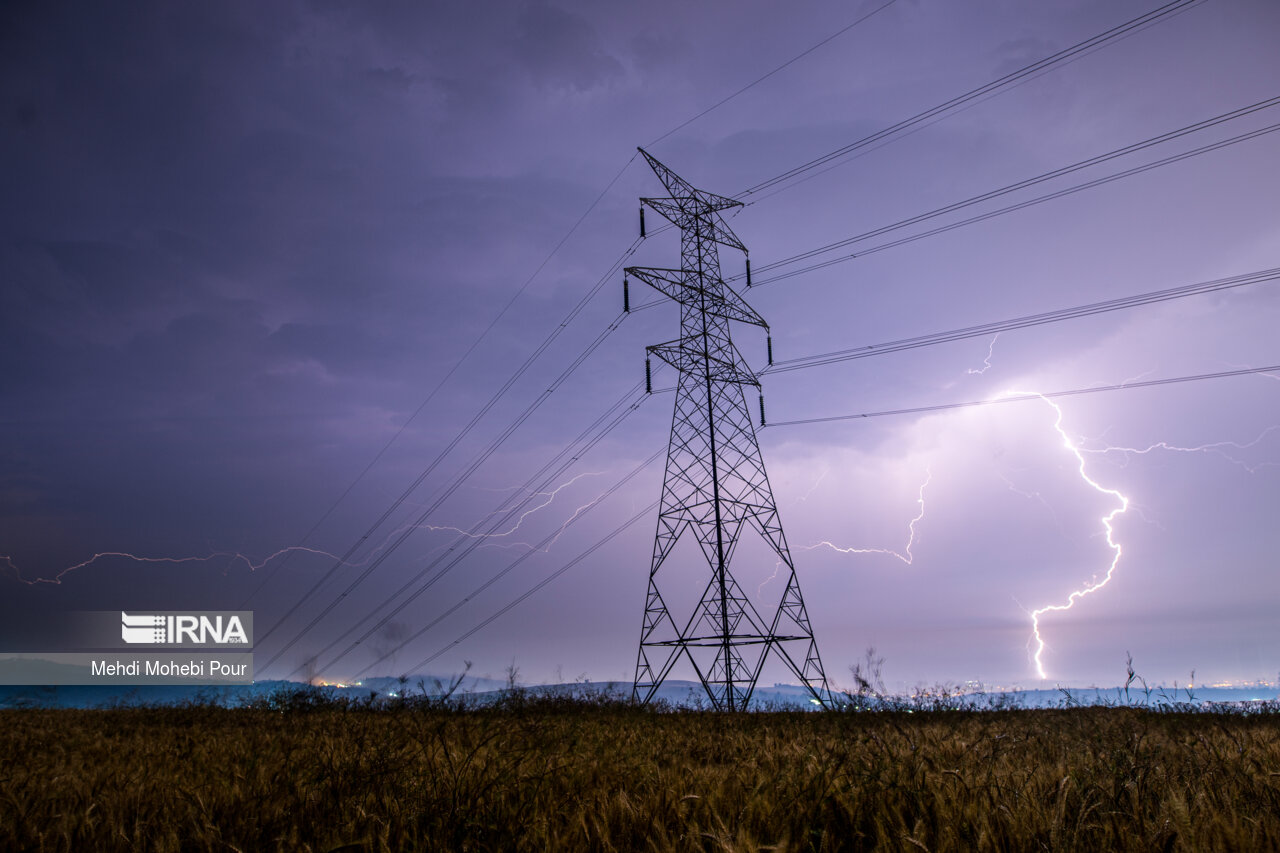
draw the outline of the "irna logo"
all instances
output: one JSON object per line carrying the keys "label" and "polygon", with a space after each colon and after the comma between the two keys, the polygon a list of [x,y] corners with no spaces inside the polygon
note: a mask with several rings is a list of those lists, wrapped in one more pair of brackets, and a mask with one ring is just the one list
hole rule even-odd
{"label": "irna logo", "polygon": [[249,641],[243,623],[238,615],[208,614],[129,614],[121,611],[122,640],[128,644],[209,645],[247,645]]}

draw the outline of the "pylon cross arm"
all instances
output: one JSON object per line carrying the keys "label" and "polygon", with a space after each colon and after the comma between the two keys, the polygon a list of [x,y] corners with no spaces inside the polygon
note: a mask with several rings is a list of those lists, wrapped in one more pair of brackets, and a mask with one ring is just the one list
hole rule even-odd
{"label": "pylon cross arm", "polygon": [[742,202],[700,190],[678,175],[647,152],[642,147],[638,149],[672,197],[691,196],[701,199],[705,203],[719,203],[726,207],[742,206]]}
{"label": "pylon cross arm", "polygon": [[660,212],[690,216],[712,214],[724,210],[739,208],[744,206],[743,202],[695,189],[691,193],[666,197],[641,197],[640,202]]}
{"label": "pylon cross arm", "polygon": [[[682,229],[696,229],[705,239],[746,252],[746,247],[720,215],[718,211],[727,207],[741,207],[741,203],[715,196],[710,196],[714,201],[705,201],[700,197],[710,195],[701,193],[695,196],[668,198],[641,198],[642,202]],[[730,202],[728,205],[720,204],[720,200]]]}
{"label": "pylon cross arm", "polygon": [[682,304],[705,306],[706,314],[738,321],[768,329],[768,323],[735,292],[718,279],[710,286],[704,286],[702,281],[692,280],[681,270],[646,267],[626,267],[624,273],[635,277],[666,296]]}
{"label": "pylon cross arm", "polygon": [[647,347],[646,351],[671,365],[683,374],[702,376],[708,369],[713,383],[726,383],[761,387],[760,381],[750,369],[732,344],[728,344],[728,350],[733,357],[732,361],[706,354],[700,341],[695,339],[670,342]]}

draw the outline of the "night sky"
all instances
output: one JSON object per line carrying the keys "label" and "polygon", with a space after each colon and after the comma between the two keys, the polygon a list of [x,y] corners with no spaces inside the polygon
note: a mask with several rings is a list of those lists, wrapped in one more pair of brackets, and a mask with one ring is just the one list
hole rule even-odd
{"label": "night sky", "polygon": [[[632,678],[656,514],[650,513],[461,644],[449,645],[658,499],[661,457],[601,503],[594,500],[667,442],[673,395],[654,393],[520,511],[519,529],[487,539],[340,661],[327,662],[406,597],[390,595],[499,519],[492,513],[615,402],[641,400],[645,347],[678,334],[674,304],[621,315],[622,276],[613,265],[678,266],[678,238],[648,213],[649,237],[636,248],[638,197],[664,194],[635,148],[641,145],[700,189],[731,196],[1156,8],[1154,0],[657,3],[5,3],[0,35],[0,610],[254,609],[259,678],[461,671],[497,676],[514,664],[526,681]],[[1280,372],[1022,402],[793,426],[782,422],[1203,374],[1279,364],[1280,283],[1270,280],[1204,295],[764,377],[769,425],[758,435],[829,678],[842,685],[868,645],[879,650],[890,686],[981,680],[988,685],[1117,684],[1128,652],[1148,681],[1275,679],[1280,668]],[[777,360],[881,343],[1280,267],[1280,131],[778,282],[733,283],[769,322]],[[759,267],[1280,95],[1280,5],[1266,0],[1207,0],[1023,81],[754,195],[730,223]],[[1280,105],[845,249],[866,248],[1280,123]],[[1032,613],[1104,578],[1113,559],[1105,517],[1121,552],[1110,581],[1065,611],[1041,615],[1043,682],[1033,656]],[[745,543],[733,569],[766,602],[775,561]],[[491,401],[493,405],[340,567],[334,566]],[[766,365],[763,331],[737,325],[735,343],[758,370]],[[458,602],[571,520],[559,536],[450,613]],[[457,479],[542,395],[547,399],[463,480]],[[721,250],[725,275],[743,272],[741,252]],[[608,335],[569,376],[561,374],[604,331]],[[550,336],[553,340],[503,394],[503,386]],[[668,367],[654,373],[656,391],[675,384]],[[632,282],[633,307],[656,299]],[[688,577],[707,573],[686,550]]]}

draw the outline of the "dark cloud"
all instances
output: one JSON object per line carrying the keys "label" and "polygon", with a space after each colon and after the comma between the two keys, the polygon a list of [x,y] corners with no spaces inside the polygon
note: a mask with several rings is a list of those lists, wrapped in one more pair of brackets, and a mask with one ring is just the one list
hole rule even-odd
{"label": "dark cloud", "polygon": [[554,87],[561,87],[583,92],[606,86],[623,74],[622,64],[604,49],[596,32],[587,20],[548,3],[532,1],[518,14],[516,39],[513,44],[514,53],[539,83]]}

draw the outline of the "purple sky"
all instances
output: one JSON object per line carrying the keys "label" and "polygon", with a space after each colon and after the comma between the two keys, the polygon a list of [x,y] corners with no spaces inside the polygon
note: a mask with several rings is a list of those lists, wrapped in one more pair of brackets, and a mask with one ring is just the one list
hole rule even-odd
{"label": "purple sky", "polygon": [[[101,551],[149,558],[244,554],[256,561],[305,541],[307,547],[342,555],[460,431],[634,242],[638,196],[662,193],[634,152],[883,3],[220,3],[86,8],[7,3],[0,15],[0,598],[5,609],[234,608],[250,600],[261,638],[334,564],[301,551],[254,569],[231,555],[174,564],[103,557],[67,573]],[[1127,652],[1150,681],[1275,678],[1280,669],[1280,377],[1257,375],[1040,401],[823,424],[767,427],[759,437],[828,673],[848,684],[848,666],[874,644],[891,683],[1038,684],[1030,613],[1102,578],[1113,557],[1102,519],[1123,551],[1111,581],[1064,613],[1045,613],[1044,684],[1117,684]],[[771,327],[778,360],[957,328],[1280,266],[1280,133],[746,292]],[[760,265],[1280,95],[1280,6],[1264,0],[1211,0],[771,195],[758,193],[731,224]],[[1137,16],[1155,2],[899,1],[649,149],[669,167],[708,192],[731,195]],[[778,422],[1277,364],[1280,289],[1272,283],[765,378],[769,419]],[[630,679],[655,521],[649,516],[427,667],[499,675],[513,661],[526,679]],[[674,305],[633,313],[426,522],[468,531],[642,377],[645,345],[670,340],[679,328]],[[655,394],[555,482],[580,476],[506,538],[490,539],[322,677],[350,677],[443,613],[666,443],[673,397]],[[369,541],[380,545],[413,519],[619,315],[622,275],[616,274]],[[424,528],[411,537],[270,667],[262,667],[360,573],[344,566],[256,649],[260,677],[284,677],[373,612],[457,534]],[[656,498],[661,461],[378,668],[393,675],[454,641]],[[1279,106],[971,210],[966,216],[1280,122]],[[337,508],[307,536],[620,171],[623,172],[510,309]],[[774,561],[745,544],[734,569],[765,601]],[[652,234],[626,262],[678,265],[675,234]],[[736,342],[762,368],[765,340],[757,328],[735,328]],[[722,252],[726,273],[742,270],[741,253]]]}

